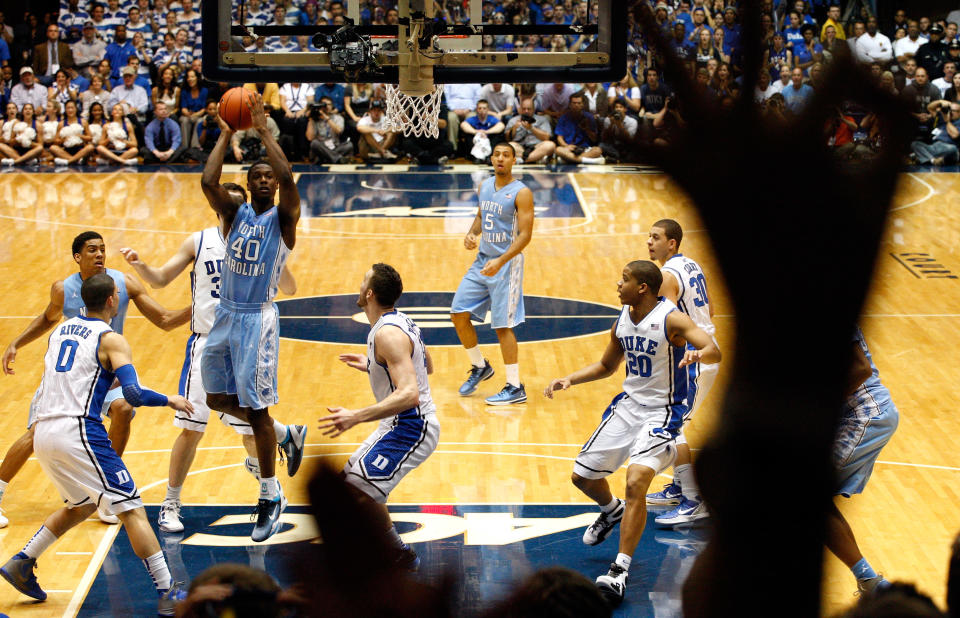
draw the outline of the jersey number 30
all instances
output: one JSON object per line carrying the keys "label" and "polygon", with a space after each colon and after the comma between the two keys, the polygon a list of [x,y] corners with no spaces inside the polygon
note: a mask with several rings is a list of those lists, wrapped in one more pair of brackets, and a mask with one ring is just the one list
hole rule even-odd
{"label": "jersey number 30", "polygon": [[702,273],[697,276],[690,278],[689,285],[695,289],[697,295],[694,299],[695,306],[702,307],[706,305],[709,301],[707,295],[705,278]]}

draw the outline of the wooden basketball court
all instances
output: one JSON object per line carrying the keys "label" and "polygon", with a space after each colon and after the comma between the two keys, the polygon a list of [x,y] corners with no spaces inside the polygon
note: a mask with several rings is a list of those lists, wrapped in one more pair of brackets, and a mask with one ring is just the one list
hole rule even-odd
{"label": "wooden basketball court", "polygon": [[[946,353],[960,337],[960,217],[955,210],[960,179],[957,174],[904,174],[880,254],[878,271],[862,323],[875,360],[901,414],[899,430],[883,452],[867,491],[842,504],[869,562],[888,578],[912,581],[942,604],[950,542],[960,527],[960,455],[954,447],[960,428],[953,392],[960,382]],[[526,405],[488,408],[482,399],[502,387],[503,366],[496,345],[484,347],[498,374],[469,399],[456,395],[469,364],[457,346],[432,346],[436,371],[430,380],[442,427],[439,450],[390,496],[395,504],[587,504],[569,480],[573,458],[620,387],[619,378],[577,387],[549,401],[540,393],[548,381],[600,358],[612,317],[600,329],[567,315],[541,315],[520,351],[521,374],[530,400]],[[46,306],[51,283],[76,271],[69,249],[73,236],[89,228],[103,233],[108,248],[108,266],[132,273],[117,250],[134,246],[151,265],[165,262],[189,233],[216,224],[199,188],[199,173],[124,172],[109,173],[6,174],[0,188],[0,342],[4,347]],[[474,256],[461,243],[470,221],[470,189],[462,183],[465,174],[487,175],[484,168],[456,168],[456,183],[443,172],[408,174],[404,165],[372,170],[349,167],[300,174],[301,194],[311,215],[302,219],[290,265],[298,281],[298,298],[355,294],[369,265],[380,260],[394,265],[403,276],[405,292],[453,292]],[[538,170],[537,200],[552,194],[572,209],[557,208],[536,220],[534,239],[526,252],[525,295],[594,303],[616,312],[616,285],[624,263],[647,256],[645,241],[651,223],[666,216],[679,220],[685,231],[682,250],[705,266],[716,312],[717,338],[728,363],[737,350],[730,305],[707,235],[689,200],[663,175],[627,168],[599,168],[577,172]],[[311,340],[283,338],[280,356],[280,404],[270,411],[283,421],[310,425],[305,467],[294,480],[279,474],[291,504],[303,504],[309,467],[327,457],[339,464],[373,428],[361,425],[334,442],[324,439],[314,427],[327,406],[357,407],[372,399],[366,377],[338,362],[337,353],[361,348],[321,336]],[[91,519],[60,540],[40,560],[37,575],[50,598],[38,606],[0,582],[0,611],[15,616],[77,615],[87,596],[118,531]],[[211,421],[182,494],[185,505],[253,505],[256,487],[242,467],[243,453],[236,435]],[[141,408],[124,458],[148,504],[158,504],[164,496],[170,448],[177,434],[170,409]],[[0,560],[18,551],[61,500],[35,460],[30,460],[9,487],[2,503],[11,525],[0,531]],[[163,392],[176,392],[188,327],[163,334],[131,308],[125,331],[143,384]],[[15,375],[0,377],[2,450],[24,431],[28,405],[40,378],[45,340],[38,340],[18,352]],[[825,612],[834,612],[854,602],[855,579],[837,560],[828,556]],[[713,424],[727,374],[722,366],[719,381],[687,434],[693,447],[702,443]],[[185,274],[168,288],[150,293],[171,309],[190,304],[190,281]],[[444,307],[418,307],[418,320],[432,321],[431,331],[446,331]],[[432,217],[402,206],[418,191],[436,198]],[[805,344],[803,324],[782,324],[783,346]],[[616,554],[609,541],[595,552],[608,561]],[[129,578],[147,578],[140,565],[129,565]],[[362,191],[336,189],[348,176]],[[234,170],[222,178],[245,184],[244,174]],[[791,234],[823,234],[825,229],[815,225]],[[844,241],[837,238],[836,259],[843,260]],[[758,512],[778,516],[767,499],[762,510]],[[640,581],[626,595],[643,595]],[[581,569],[589,578],[598,575],[590,565]],[[444,212],[447,202],[468,206]],[[622,470],[612,482],[622,488]]]}

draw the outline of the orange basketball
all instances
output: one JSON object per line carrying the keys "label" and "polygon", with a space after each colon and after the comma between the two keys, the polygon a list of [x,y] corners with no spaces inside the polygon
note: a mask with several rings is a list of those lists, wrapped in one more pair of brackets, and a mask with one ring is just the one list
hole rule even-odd
{"label": "orange basketball", "polygon": [[252,124],[251,114],[247,104],[248,98],[252,102],[254,98],[253,92],[242,87],[235,87],[226,91],[221,98],[219,104],[219,115],[233,130],[245,130],[250,128]]}

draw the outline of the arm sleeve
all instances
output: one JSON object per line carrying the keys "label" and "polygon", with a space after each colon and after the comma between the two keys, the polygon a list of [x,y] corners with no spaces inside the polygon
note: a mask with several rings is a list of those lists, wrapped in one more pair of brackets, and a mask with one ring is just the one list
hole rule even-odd
{"label": "arm sleeve", "polygon": [[164,395],[148,389],[141,387],[138,381],[136,372],[132,364],[128,364],[119,368],[115,371],[115,375],[120,381],[124,398],[134,407],[145,406],[160,407],[168,405],[168,398]]}

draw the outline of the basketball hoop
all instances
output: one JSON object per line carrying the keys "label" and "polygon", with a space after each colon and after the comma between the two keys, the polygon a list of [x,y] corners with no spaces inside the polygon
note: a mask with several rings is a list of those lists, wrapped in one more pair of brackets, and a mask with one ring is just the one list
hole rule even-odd
{"label": "basketball hoop", "polygon": [[434,83],[433,66],[437,57],[431,53],[424,53],[419,44],[424,25],[422,13],[410,19],[409,27],[402,26],[400,32],[409,36],[399,38],[398,61],[398,85],[386,84],[386,126],[388,130],[398,132],[402,131],[405,136],[428,137],[435,138],[439,136],[439,114],[443,93],[443,85]]}

